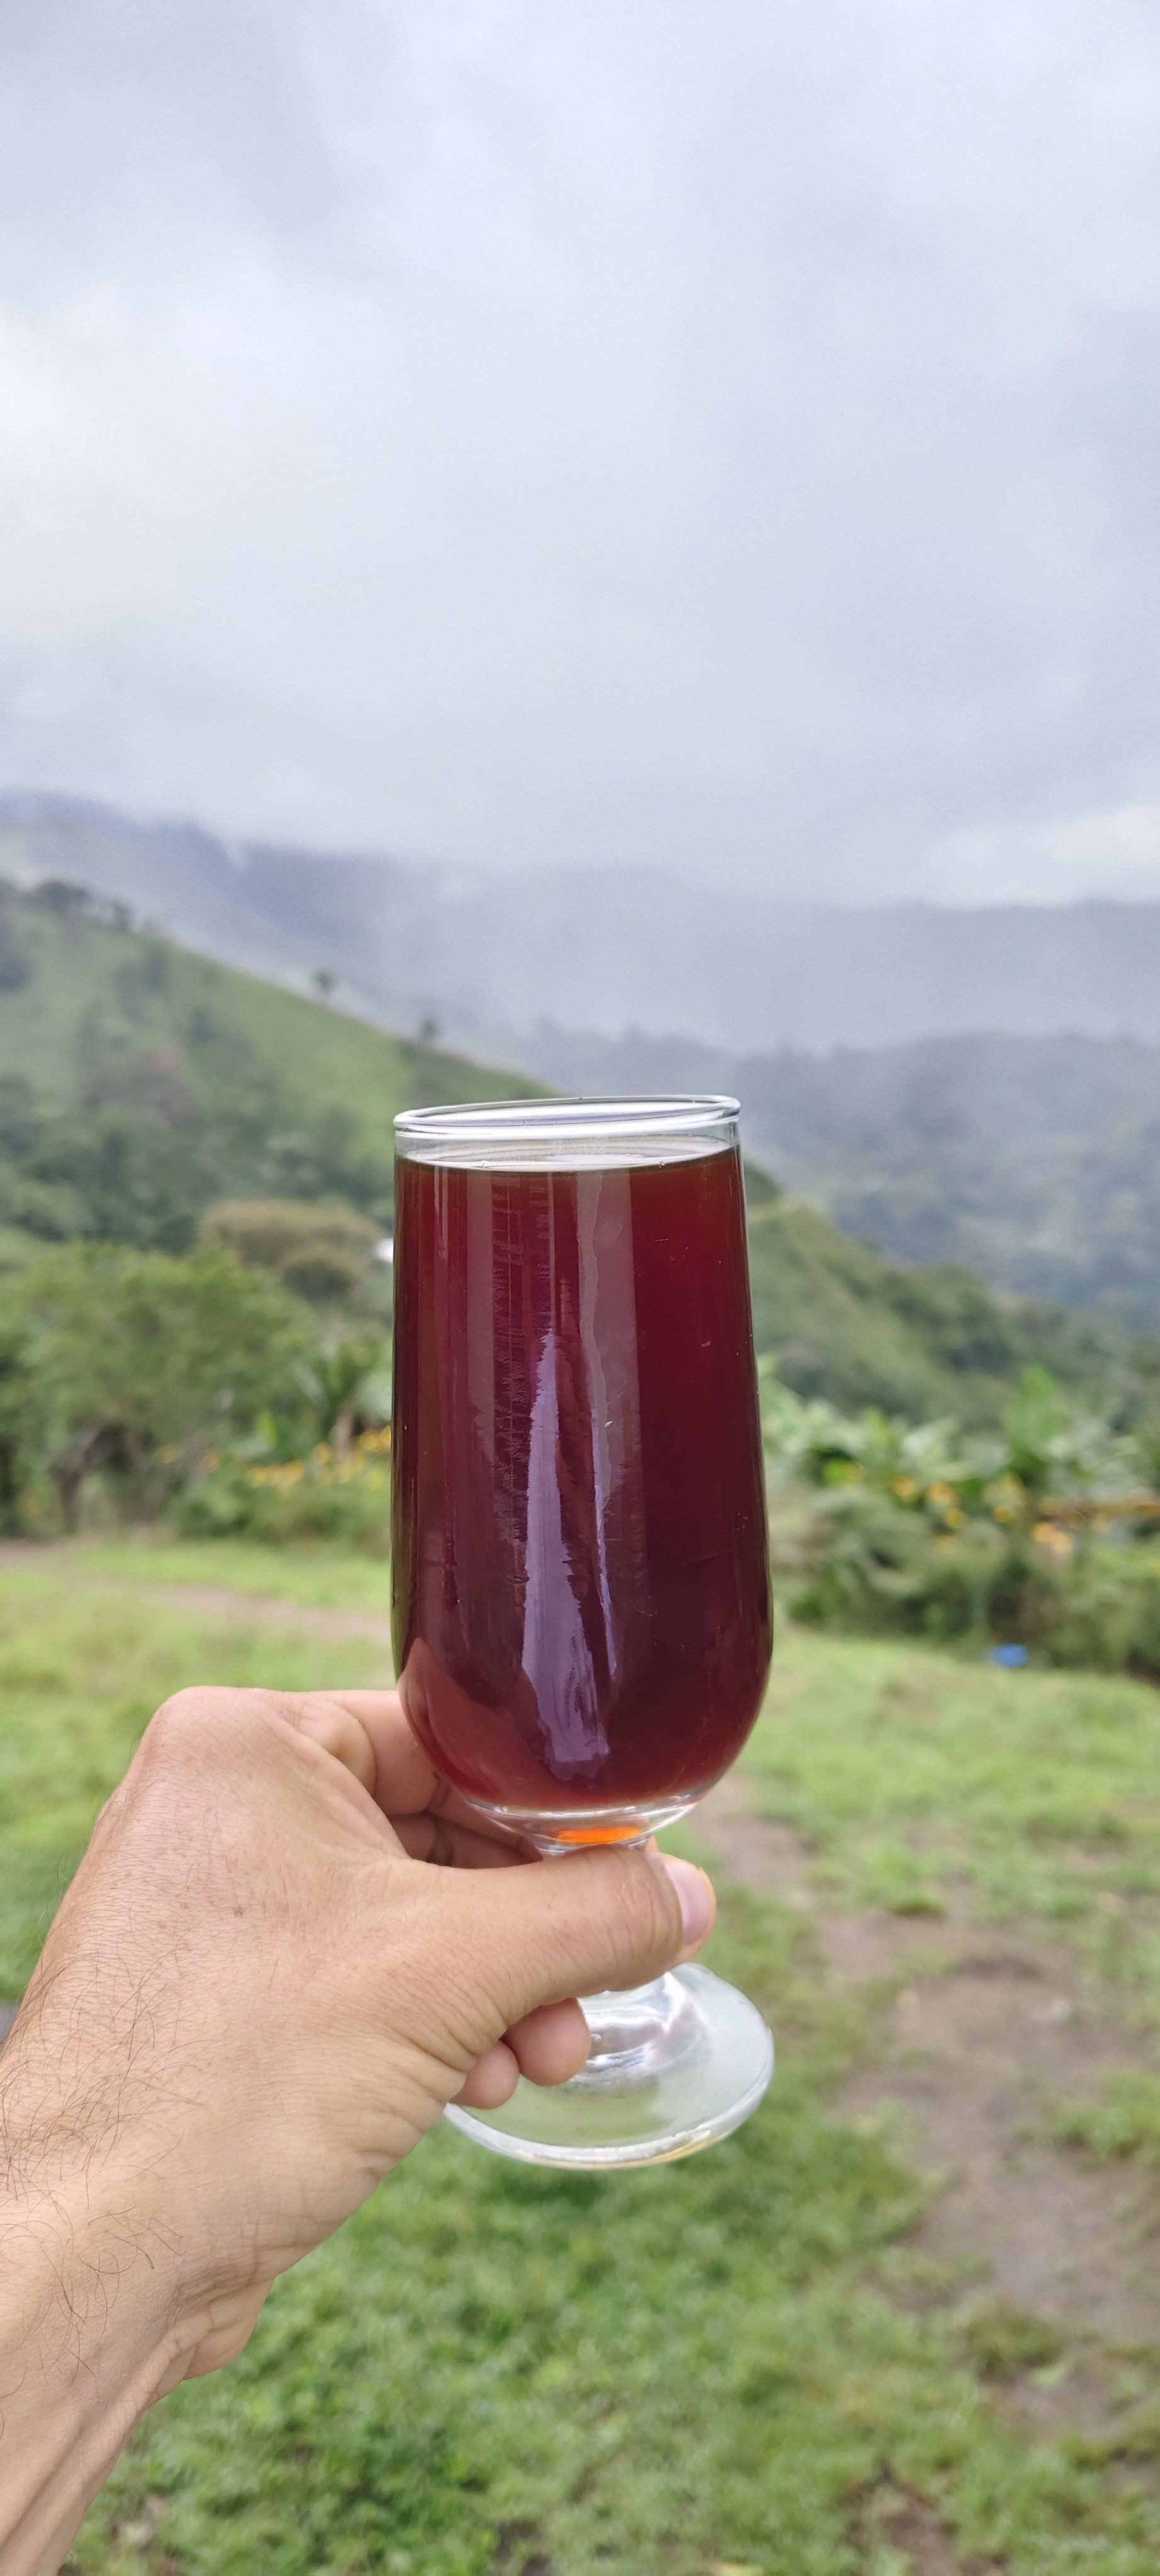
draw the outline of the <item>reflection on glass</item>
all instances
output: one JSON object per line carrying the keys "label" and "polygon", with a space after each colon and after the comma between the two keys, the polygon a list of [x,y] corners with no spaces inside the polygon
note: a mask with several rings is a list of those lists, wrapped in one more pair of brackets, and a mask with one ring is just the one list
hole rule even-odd
{"label": "reflection on glass", "polygon": [[401,1161],[397,1212],[396,1589],[399,1670],[416,1665],[415,1721],[438,1765],[467,1795],[563,1839],[578,1822],[614,1827],[617,1813],[672,1813],[700,1796],[736,1755],[760,1704],[771,1649],[767,1559],[738,1155],[725,1150],[679,1163],[606,1171],[488,1172]]}

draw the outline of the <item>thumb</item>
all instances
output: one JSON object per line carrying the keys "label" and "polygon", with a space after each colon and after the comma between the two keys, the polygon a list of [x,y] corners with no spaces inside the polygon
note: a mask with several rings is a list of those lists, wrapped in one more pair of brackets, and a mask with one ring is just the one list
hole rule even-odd
{"label": "thumb", "polygon": [[640,1985],[692,1954],[706,1938],[715,1916],[715,1897],[707,1876],[688,1862],[638,1850],[590,1852],[516,1868],[445,1874],[446,1897],[458,1916],[455,1951],[462,2002],[480,2008],[487,2044],[536,2008],[577,1995]]}

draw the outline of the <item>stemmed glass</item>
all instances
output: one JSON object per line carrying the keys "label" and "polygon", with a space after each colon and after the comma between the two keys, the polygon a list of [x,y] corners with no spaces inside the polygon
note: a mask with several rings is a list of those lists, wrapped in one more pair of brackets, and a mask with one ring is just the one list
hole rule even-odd
{"label": "stemmed glass", "polygon": [[[736,1101],[721,1097],[495,1103],[413,1111],[396,1119],[393,1615],[396,1662],[408,1716],[436,1768],[470,1804],[552,1857],[596,1845],[638,1843],[691,1808],[738,1754],[760,1708],[772,1650],[767,1531]],[[502,2110],[447,2114],[481,2145],[528,2162],[584,2169],[632,2166],[687,2154],[731,2132],[758,2104],[773,2073],[773,2041],[753,2003],[696,1963],[633,1991],[582,1998],[593,2046],[582,2074],[554,2090],[521,2083]]]}

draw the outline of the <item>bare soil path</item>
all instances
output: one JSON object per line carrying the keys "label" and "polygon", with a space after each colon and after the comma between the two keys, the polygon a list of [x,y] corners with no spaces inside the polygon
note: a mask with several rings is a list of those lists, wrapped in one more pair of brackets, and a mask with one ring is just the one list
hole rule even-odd
{"label": "bare soil path", "polygon": [[[1156,2066],[1154,2047],[1085,1973],[1076,1954],[1033,1929],[998,1927],[975,1918],[966,1886],[953,1890],[943,1919],[829,1914],[815,1882],[811,1855],[787,1827],[754,1814],[744,1773],[733,1773],[698,1810],[698,1828],[733,1877],[808,1914],[819,1957],[833,1986],[856,1999],[865,2016],[867,2050],[839,2096],[842,2108],[855,2117],[893,2116],[904,2145],[935,2188],[910,2243],[973,2293],[987,2292],[999,2310],[1055,2325],[1068,2355],[1059,2371],[1013,2371],[1008,2400],[1028,2430],[1044,2435],[1071,2429],[1104,2439],[1114,2429],[1107,2358],[1125,2347],[1160,2347],[1160,2214],[1153,2194],[1127,2164],[1094,2167],[1048,2138],[1051,2116],[1060,2104],[1092,2097],[1121,2069]],[[917,2566],[940,2567],[928,2535],[926,2557],[906,2543]]]}
{"label": "bare soil path", "polygon": [[[286,1625],[304,1633],[337,1637],[362,1636],[383,1644],[389,1654],[391,1638],[389,1615],[366,1610],[302,1604],[287,1596],[261,1594],[225,1585],[143,1582],[128,1576],[89,1572],[84,1563],[83,1548],[77,1543],[74,1580],[84,1590],[124,1597],[146,1592],[149,1601],[214,1616],[234,1617],[261,1625]],[[0,1546],[0,1572],[7,1566],[22,1569],[35,1563],[40,1552],[35,1543],[21,1542]],[[63,1552],[59,1541],[50,1550],[55,1559]]]}
{"label": "bare soil path", "polygon": [[[379,1643],[390,1653],[391,1633],[389,1617],[362,1610],[301,1604],[287,1598],[239,1591],[224,1586],[168,1585],[149,1584],[149,1601],[215,1616],[236,1617],[252,1624],[290,1626],[298,1632],[338,1638],[361,1636]],[[111,1576],[85,1576],[86,1588],[107,1593],[134,1594],[142,1588],[127,1579]]]}

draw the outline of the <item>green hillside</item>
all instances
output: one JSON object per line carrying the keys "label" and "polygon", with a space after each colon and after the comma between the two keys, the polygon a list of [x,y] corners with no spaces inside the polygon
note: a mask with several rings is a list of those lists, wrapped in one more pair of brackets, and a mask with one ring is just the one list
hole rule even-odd
{"label": "green hillside", "polygon": [[221,1198],[248,1193],[303,1199],[340,1197],[385,1222],[392,1206],[392,1119],[409,1105],[496,1095],[532,1096],[542,1086],[373,1029],[324,1006],[94,915],[47,887],[29,898],[5,889],[0,897],[0,1222],[10,1263],[28,1239],[95,1234],[180,1252],[192,1240],[203,1211]]}
{"label": "green hillside", "polygon": [[996,1420],[1027,1365],[1037,1363],[1098,1402],[1124,1378],[1128,1350],[1114,1329],[1098,1319],[995,1294],[963,1267],[912,1268],[883,1258],[873,1247],[841,1232],[807,1203],[784,1194],[763,1174],[750,1167],[748,1187],[755,1328],[759,1349],[776,1353],[781,1376],[803,1396],[823,1395],[850,1410],[872,1404],[916,1420],[951,1413],[968,1424]]}
{"label": "green hillside", "polygon": [[995,1028],[874,1048],[839,1045],[823,1056],[788,1048],[748,1055],[633,1029],[614,1040],[545,1027],[521,1042],[521,1061],[551,1084],[600,1090],[712,1089],[737,1093],[746,1102],[748,1145],[766,1168],[841,1227],[903,1264],[964,1266],[999,1291],[1101,1315],[1125,1333],[1160,1338],[1160,1044],[1077,1033],[1018,1037]]}
{"label": "green hillside", "polygon": [[[0,1263],[24,1263],[47,1241],[91,1235],[180,1253],[192,1242],[209,1207],[235,1197],[344,1202],[383,1225],[392,1206],[392,1117],[403,1107],[466,1098],[534,1095],[538,1085],[377,1029],[102,916],[74,890],[49,885],[28,896],[0,888]],[[1030,1358],[1040,1359],[1071,1383],[1104,1384],[1123,1356],[1114,1335],[1085,1320],[995,1296],[964,1270],[914,1270],[889,1262],[756,1173],[750,1175],[755,1314],[760,1348],[773,1352],[791,1384],[852,1406],[873,1401],[917,1417],[951,1410],[970,1420],[994,1415]]]}

